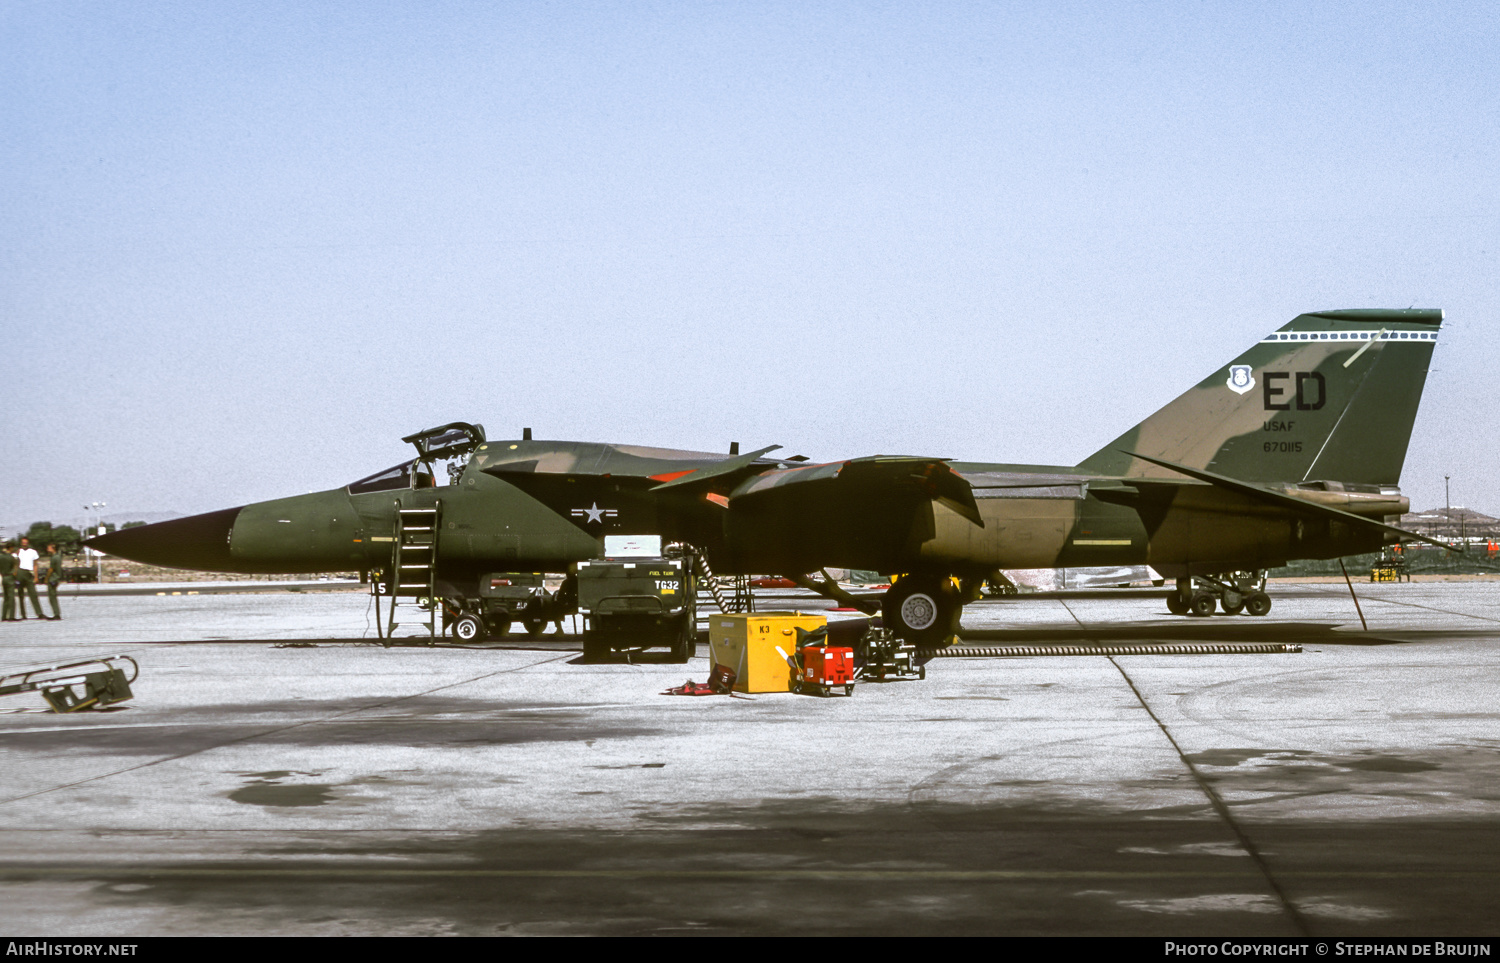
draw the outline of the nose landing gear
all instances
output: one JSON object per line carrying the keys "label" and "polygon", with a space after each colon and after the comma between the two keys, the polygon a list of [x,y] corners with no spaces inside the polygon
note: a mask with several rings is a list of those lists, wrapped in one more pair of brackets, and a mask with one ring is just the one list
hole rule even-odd
{"label": "nose landing gear", "polygon": [[1227,615],[1246,614],[1257,617],[1266,615],[1271,609],[1271,598],[1264,591],[1266,576],[1264,571],[1226,573],[1218,576],[1198,576],[1178,579],[1176,589],[1167,596],[1167,606],[1174,614],[1204,617],[1212,615],[1217,607]]}

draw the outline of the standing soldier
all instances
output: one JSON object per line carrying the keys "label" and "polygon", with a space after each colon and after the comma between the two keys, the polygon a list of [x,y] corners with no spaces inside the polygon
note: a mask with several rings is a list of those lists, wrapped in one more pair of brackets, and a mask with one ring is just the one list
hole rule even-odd
{"label": "standing soldier", "polygon": [[16,584],[15,577],[18,566],[14,553],[14,545],[9,542],[0,547],[0,582],[3,582],[3,621],[16,621]]}
{"label": "standing soldier", "polygon": [[18,566],[17,579],[17,606],[20,620],[26,619],[26,600],[28,593],[37,618],[43,619],[40,601],[36,589],[36,577],[35,568],[39,553],[31,547],[28,539],[23,536],[20,540],[20,549],[17,555]]}
{"label": "standing soldier", "polygon": [[48,601],[52,612],[51,620],[60,620],[60,614],[58,586],[62,579],[62,556],[58,553],[56,543],[48,543],[46,555],[46,569],[45,573],[38,572],[38,577],[45,577]]}

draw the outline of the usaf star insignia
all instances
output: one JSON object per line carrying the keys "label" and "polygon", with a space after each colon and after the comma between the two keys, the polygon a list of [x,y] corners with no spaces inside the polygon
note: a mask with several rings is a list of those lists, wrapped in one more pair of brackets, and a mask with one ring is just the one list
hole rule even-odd
{"label": "usaf star insignia", "polygon": [[601,523],[603,518],[613,518],[618,516],[618,510],[612,509],[600,509],[595,501],[589,508],[572,509],[570,515],[575,518],[587,518],[587,523]]}

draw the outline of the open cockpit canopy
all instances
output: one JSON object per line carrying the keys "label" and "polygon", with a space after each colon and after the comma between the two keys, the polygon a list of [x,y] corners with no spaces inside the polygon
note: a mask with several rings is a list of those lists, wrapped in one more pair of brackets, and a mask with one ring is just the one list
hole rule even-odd
{"label": "open cockpit canopy", "polygon": [[418,452],[418,460],[430,462],[460,458],[470,453],[486,441],[483,425],[455,422],[422,431],[403,437],[402,441],[414,445]]}
{"label": "open cockpit canopy", "polygon": [[413,488],[431,487],[436,484],[434,468],[439,462],[451,462],[446,466],[450,484],[456,483],[455,479],[462,469],[457,463],[485,442],[486,438],[482,425],[459,422],[455,422],[405,436],[401,441],[415,445],[418,452],[417,457],[348,484],[350,495]]}

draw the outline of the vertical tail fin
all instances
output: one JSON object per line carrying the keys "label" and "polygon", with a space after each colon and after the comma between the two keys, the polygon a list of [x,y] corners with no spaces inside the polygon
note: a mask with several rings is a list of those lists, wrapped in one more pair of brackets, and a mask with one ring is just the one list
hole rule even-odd
{"label": "vertical tail fin", "polygon": [[1302,314],[1078,465],[1083,471],[1118,476],[1164,476],[1174,474],[1122,452],[1133,451],[1247,481],[1276,482],[1335,480],[1346,483],[1396,486],[1443,315],[1439,309],[1383,310],[1359,309]]}

